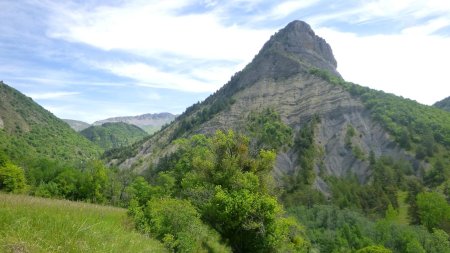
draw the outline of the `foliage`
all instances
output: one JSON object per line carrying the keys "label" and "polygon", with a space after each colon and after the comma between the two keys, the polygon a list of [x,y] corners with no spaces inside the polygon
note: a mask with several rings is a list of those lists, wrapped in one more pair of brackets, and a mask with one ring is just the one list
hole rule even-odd
{"label": "foliage", "polygon": [[300,222],[306,226],[306,230],[308,237],[312,242],[313,246],[317,247],[320,252],[342,252],[359,249],[368,245],[372,244],[372,240],[364,235],[368,233],[367,231],[372,229],[374,225],[360,214],[359,213],[347,210],[340,210],[333,206],[318,205],[311,208],[309,208],[302,206],[291,207],[288,212],[294,215]]}
{"label": "foliage", "polygon": [[421,223],[427,227],[430,231],[434,228],[444,227],[444,223],[450,224],[450,206],[447,202],[444,196],[436,192],[422,192],[417,195],[417,203],[419,215]]}
{"label": "foliage", "polygon": [[179,123],[177,127],[172,134],[171,140],[174,140],[183,136],[187,132],[189,132],[194,129],[198,126],[207,121],[211,119],[215,115],[221,112],[221,111],[228,110],[235,101],[232,97],[225,96],[214,98],[213,100],[210,96],[208,100],[205,100],[202,104],[198,103],[186,109],[185,113],[179,116]]}
{"label": "foliage", "polygon": [[105,167],[101,161],[95,160],[84,163],[76,167],[69,163],[58,163],[54,161],[46,159],[41,159],[36,161],[32,164],[31,169],[27,169],[25,174],[30,186],[30,193],[35,196],[61,198],[72,200],[83,200],[96,203],[104,203],[108,202],[113,203],[112,200],[115,199],[115,205],[121,193],[119,184],[121,183],[118,177],[119,173],[113,171]]}
{"label": "foliage", "polygon": [[131,145],[135,142],[142,139],[148,135],[145,131],[140,128],[136,126],[121,122],[115,123],[105,123],[100,126],[91,126],[81,131],[80,134],[81,134],[94,143],[106,150],[114,148],[117,148]]}
{"label": "foliage", "polygon": [[[348,82],[323,70],[317,69],[312,69],[310,73],[319,77],[334,85],[341,86],[351,94],[359,98],[370,112],[373,118],[385,127],[399,145],[405,149],[415,153],[417,158],[428,162],[438,159],[443,164],[446,169],[450,167],[450,156],[449,152],[450,144],[450,114],[440,109],[420,104],[415,101],[398,97],[394,95],[374,90]],[[437,185],[450,177],[450,171],[445,169],[444,178],[437,178],[438,182],[429,179],[428,183],[432,185]]]}
{"label": "foliage", "polygon": [[448,246],[450,242],[448,234],[441,230],[435,230],[431,233],[422,226],[413,226],[401,224],[391,219],[381,219],[376,222],[366,217],[361,213],[328,205],[320,205],[310,208],[299,206],[290,208],[288,212],[295,216],[306,228],[306,232],[314,248],[321,252],[357,252],[372,249],[386,249],[390,252],[400,253],[407,252],[430,252],[428,253],[449,252]]}
{"label": "foliage", "polygon": [[[408,184],[412,184],[415,182],[413,178],[406,177],[411,170],[411,165],[408,161],[396,160],[383,156],[378,159],[372,158],[371,168],[373,172],[372,177],[370,182],[365,184],[360,182],[355,176],[348,175],[346,178],[328,177],[326,179],[330,186],[332,194],[331,203],[341,208],[348,208],[361,210],[368,214],[382,216],[385,212],[390,204],[395,208],[399,206],[397,199],[397,195],[400,189],[408,189]],[[414,205],[413,201],[409,201],[409,205]]]}
{"label": "foliage", "polygon": [[20,192],[24,191],[26,187],[26,183],[24,171],[23,169],[15,165],[10,162],[2,162],[0,165],[0,190],[2,190],[8,192]]}
{"label": "foliage", "polygon": [[[202,220],[220,234],[223,239],[227,241],[233,250],[239,252],[260,252],[275,251],[283,249],[284,251],[307,250],[308,242],[301,235],[301,229],[294,221],[284,218],[283,208],[270,193],[273,192],[273,183],[271,179],[270,171],[273,166],[275,155],[272,151],[261,150],[256,156],[250,153],[248,139],[240,135],[235,135],[232,131],[225,133],[218,131],[215,135],[209,138],[203,135],[196,135],[189,139],[184,139],[177,141],[179,148],[172,156],[167,158],[155,168],[155,178],[148,189],[164,189],[151,191],[150,202],[155,203],[155,198],[168,198],[162,194],[170,192],[170,197],[187,200],[197,209]],[[172,233],[173,239],[177,241],[177,237]]]}
{"label": "foliage", "polygon": [[256,150],[264,149],[269,150],[277,150],[284,146],[288,146],[292,144],[292,130],[290,127],[283,123],[279,114],[273,109],[268,108],[259,113],[253,112],[248,116],[248,129],[250,133],[250,137],[255,141]]}
{"label": "foliage", "polygon": [[131,219],[127,217],[125,209],[62,200],[46,199],[22,195],[6,194],[0,192],[0,252],[66,252],[70,253],[83,252],[115,252],[119,253],[126,252],[167,252],[162,244],[153,238],[141,234],[133,230]]}
{"label": "foliage", "polygon": [[320,164],[322,158],[323,152],[315,143],[315,131],[316,125],[320,122],[320,118],[318,116],[314,116],[308,123],[304,124],[295,137],[293,146],[298,156],[298,162],[300,166],[299,170],[291,175],[287,175],[283,179],[284,188],[281,197],[283,203],[287,206],[294,206],[300,204],[310,206],[310,207],[315,204],[321,204],[325,203],[325,198],[322,193],[313,187],[314,182],[316,178],[316,174],[315,170],[316,164]]}
{"label": "foliage", "polygon": [[220,237],[217,232],[211,229],[200,220],[200,215],[193,205],[189,201],[170,198],[163,198],[159,199],[153,199],[149,201],[144,210],[144,215],[148,222],[149,229],[151,233],[165,244],[168,248],[178,252],[230,252],[230,250],[220,242]]}
{"label": "foliage", "polygon": [[311,122],[307,124],[302,128],[300,130],[294,142],[294,147],[298,154],[298,158],[301,169],[300,178],[301,176],[301,182],[305,185],[310,185],[314,182],[315,178],[314,168],[315,164],[315,160],[317,156],[317,148],[314,143],[315,131],[316,124],[321,120],[317,117],[314,117]]}
{"label": "foliage", "polygon": [[16,90],[0,82],[0,114],[4,124],[4,128],[0,130],[0,152],[4,152],[14,164],[18,165],[26,169],[30,163],[37,159],[46,158],[62,161],[71,162],[96,158],[100,155],[100,149],[70,128],[67,124],[37,104],[31,99],[25,96]]}

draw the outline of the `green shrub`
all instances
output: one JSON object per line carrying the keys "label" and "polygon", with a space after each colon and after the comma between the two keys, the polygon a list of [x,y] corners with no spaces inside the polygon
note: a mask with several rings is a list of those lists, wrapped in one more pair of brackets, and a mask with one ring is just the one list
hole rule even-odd
{"label": "green shrub", "polygon": [[443,226],[445,222],[449,223],[450,217],[450,206],[445,199],[445,197],[439,193],[435,192],[425,192],[417,194],[417,203],[420,220],[423,225],[427,227],[430,231],[434,228]]}
{"label": "green shrub", "polygon": [[189,201],[170,198],[163,198],[161,199],[154,199],[150,200],[144,210],[145,217],[148,222],[150,233],[163,242],[168,248],[178,252],[231,252],[230,249],[220,242],[220,237],[217,232],[210,228],[201,221],[200,215],[195,208]]}
{"label": "green shrub", "polygon": [[277,150],[283,146],[292,144],[292,130],[290,127],[283,123],[279,114],[273,109],[268,108],[259,113],[251,112],[248,118],[248,128],[251,138],[255,140],[256,150],[263,149],[273,150]]}
{"label": "green shrub", "polygon": [[9,192],[22,192],[26,189],[26,185],[25,174],[23,169],[9,162],[5,162],[3,166],[0,166],[0,190],[6,191]]}

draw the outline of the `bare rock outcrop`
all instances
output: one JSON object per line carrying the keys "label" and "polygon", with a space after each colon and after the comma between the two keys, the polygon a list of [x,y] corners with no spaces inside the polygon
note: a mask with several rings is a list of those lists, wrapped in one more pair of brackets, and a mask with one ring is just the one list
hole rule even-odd
{"label": "bare rock outcrop", "polygon": [[[180,118],[189,119],[194,117],[203,110],[210,108],[215,101],[229,99],[235,101],[226,108],[216,113],[211,118],[192,129],[186,134],[203,133],[212,133],[219,129],[234,129],[238,131],[245,129],[247,118],[250,112],[270,108],[276,109],[283,121],[291,127],[296,133],[314,117],[320,117],[320,122],[316,127],[315,145],[324,153],[317,160],[316,171],[318,175],[320,170],[326,174],[341,177],[351,174],[356,175],[361,182],[367,182],[371,175],[368,156],[371,152],[376,156],[387,155],[409,160],[413,159],[399,147],[382,127],[372,119],[370,112],[357,97],[353,96],[343,87],[332,84],[310,73],[311,69],[321,69],[340,77],[336,69],[337,64],[330,47],[325,40],[315,35],[310,26],[302,21],[294,21],[271,37],[252,61],[242,71],[237,73],[226,85],[199,105],[182,115],[165,129],[154,136],[140,147],[135,156],[128,158],[119,165],[123,168],[135,168],[139,170],[145,169],[149,163],[155,163],[161,155],[169,153],[174,148],[169,143],[173,134],[181,124]],[[273,176],[278,179],[295,174],[300,168],[296,151],[292,148],[278,154]],[[328,191],[327,184],[318,176],[314,186],[324,192]],[[350,139],[347,135],[348,128],[353,128],[355,133]]]}

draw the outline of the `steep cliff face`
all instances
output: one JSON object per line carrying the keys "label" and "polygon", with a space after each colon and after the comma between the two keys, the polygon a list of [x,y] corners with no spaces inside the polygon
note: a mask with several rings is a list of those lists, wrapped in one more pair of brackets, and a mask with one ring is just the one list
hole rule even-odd
{"label": "steep cliff face", "polygon": [[[414,160],[395,144],[387,132],[371,118],[370,113],[358,98],[353,96],[342,87],[334,85],[310,73],[310,69],[321,69],[340,77],[336,69],[337,64],[330,47],[323,39],[317,36],[305,22],[295,21],[274,35],[264,46],[260,52],[244,70],[238,73],[221,90],[181,116],[166,128],[135,149],[135,156],[119,162],[122,168],[145,169],[149,164],[157,161],[160,156],[171,152],[175,148],[168,144],[185,120],[198,123],[180,136],[186,136],[196,133],[211,133],[219,129],[225,130],[232,129],[239,131],[246,128],[249,112],[272,108],[279,113],[283,121],[293,129],[295,134],[315,117],[319,117],[320,121],[315,127],[315,143],[321,155],[315,159],[317,172],[339,176],[345,176],[349,174],[356,174],[362,183],[367,181],[371,174],[369,167],[369,153],[373,152],[374,156],[387,155]],[[297,162],[298,156],[294,148],[290,148],[278,154],[274,174],[277,179],[293,174],[302,169]],[[225,100],[228,105],[205,120],[198,120],[205,111],[210,112],[215,102]],[[316,187],[326,191],[326,187],[320,177],[316,177]],[[353,129],[351,136],[349,136],[349,129]]]}
{"label": "steep cliff face", "polygon": [[[371,151],[377,156],[386,155],[404,158],[408,160],[412,159],[394,143],[387,132],[371,118],[370,113],[358,99],[353,97],[341,87],[331,85],[316,76],[302,73],[282,81],[265,79],[238,93],[233,97],[236,102],[227,110],[220,113],[197,129],[201,133],[211,133],[218,129],[244,129],[249,111],[259,111],[264,108],[274,108],[280,115],[285,123],[292,127],[295,133],[306,124],[315,116],[319,116],[320,122],[316,127],[316,145],[324,151],[323,157],[316,159],[317,163],[323,162],[324,173],[339,176],[345,176],[349,174],[356,174],[362,181],[366,181],[370,175],[368,158]],[[300,169],[297,162],[297,154],[293,148],[278,155],[275,171],[278,178]],[[353,128],[355,133],[352,137],[348,136],[348,128]],[[355,154],[355,148],[363,152],[359,155]],[[319,170],[318,164],[315,170]]]}

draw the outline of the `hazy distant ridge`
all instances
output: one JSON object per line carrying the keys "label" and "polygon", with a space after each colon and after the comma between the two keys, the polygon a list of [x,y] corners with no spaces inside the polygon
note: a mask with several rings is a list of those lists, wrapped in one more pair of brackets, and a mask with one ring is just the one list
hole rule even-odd
{"label": "hazy distant ridge", "polygon": [[128,116],[114,117],[94,122],[92,125],[96,126],[97,125],[101,125],[105,123],[109,123],[122,122],[135,125],[143,129],[149,133],[152,133],[160,129],[163,125],[171,122],[178,116],[167,112],[162,113],[153,113],[155,114],[149,113],[145,114],[136,116]]}

